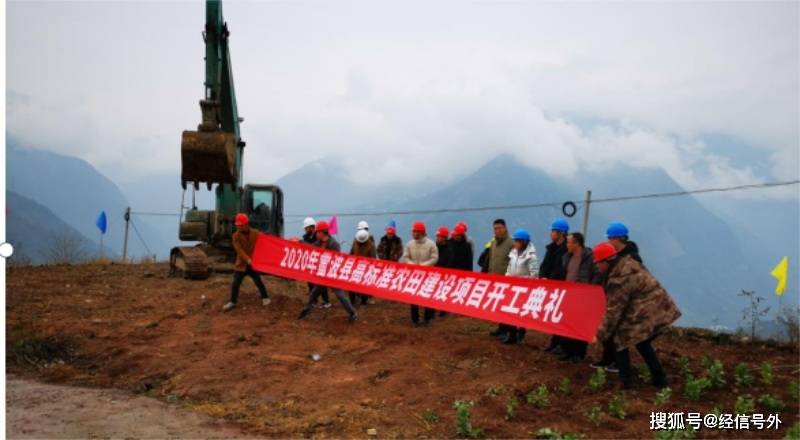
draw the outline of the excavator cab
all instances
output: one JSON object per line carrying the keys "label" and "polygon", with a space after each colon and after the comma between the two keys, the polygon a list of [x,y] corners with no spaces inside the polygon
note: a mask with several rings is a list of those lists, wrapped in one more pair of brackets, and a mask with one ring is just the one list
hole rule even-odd
{"label": "excavator cab", "polygon": [[245,185],[242,203],[243,211],[248,215],[251,227],[268,234],[282,236],[284,227],[283,208],[283,195],[282,191],[278,186],[272,185]]}

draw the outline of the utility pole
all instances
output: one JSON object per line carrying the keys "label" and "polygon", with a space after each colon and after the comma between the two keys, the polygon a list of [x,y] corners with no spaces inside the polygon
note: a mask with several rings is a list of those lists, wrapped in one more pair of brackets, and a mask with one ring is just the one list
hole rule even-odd
{"label": "utility pole", "polygon": [[582,233],[586,241],[588,242],[588,238],[587,234],[588,228],[589,215],[591,200],[591,194],[592,194],[591,190],[587,190],[584,203],[584,215],[582,227]]}
{"label": "utility pole", "polygon": [[127,261],[127,253],[128,237],[130,217],[130,207],[127,207],[124,216],[125,224],[124,235],[123,252],[122,261],[125,262]]}

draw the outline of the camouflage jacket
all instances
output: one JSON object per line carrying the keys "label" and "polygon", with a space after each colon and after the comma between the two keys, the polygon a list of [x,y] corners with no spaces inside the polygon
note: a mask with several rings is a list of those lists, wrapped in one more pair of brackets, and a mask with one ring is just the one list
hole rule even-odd
{"label": "camouflage jacket", "polygon": [[630,256],[623,256],[610,269],[604,286],[607,297],[607,308],[603,323],[597,335],[599,342],[612,338],[618,350],[632,347],[659,334],[680,317],[681,313],[669,295],[652,274]]}

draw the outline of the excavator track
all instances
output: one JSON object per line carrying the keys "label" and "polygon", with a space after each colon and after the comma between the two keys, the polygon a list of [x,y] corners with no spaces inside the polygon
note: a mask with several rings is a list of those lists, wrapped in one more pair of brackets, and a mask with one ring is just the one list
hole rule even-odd
{"label": "excavator track", "polygon": [[209,259],[206,253],[201,247],[195,246],[189,247],[176,247],[171,250],[170,259],[170,276],[181,276],[186,279],[208,279],[210,272]]}

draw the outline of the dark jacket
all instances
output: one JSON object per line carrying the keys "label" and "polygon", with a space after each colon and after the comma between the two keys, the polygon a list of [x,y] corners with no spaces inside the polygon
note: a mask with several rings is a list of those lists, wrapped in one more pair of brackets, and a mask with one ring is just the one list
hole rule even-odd
{"label": "dark jacket", "polygon": [[[573,282],[593,284],[600,284],[604,281],[602,276],[594,264],[593,260],[592,249],[584,247],[581,256],[577,279]],[[564,278],[566,281],[567,269],[569,262],[572,257],[572,253],[565,253],[562,257],[562,265],[564,272]]]}
{"label": "dark jacket", "polygon": [[539,277],[555,280],[564,280],[566,276],[565,268],[563,265],[563,256],[567,254],[566,241],[559,245],[553,242],[552,242],[546,246],[546,252],[539,271]]}
{"label": "dark jacket", "polygon": [[626,246],[620,251],[616,254],[620,257],[626,256],[630,256],[638,262],[643,264],[643,261],[639,254],[639,250],[638,246],[635,242],[631,241],[626,241]]}
{"label": "dark jacket", "polygon": [[473,255],[472,251],[473,245],[465,240],[458,241],[454,240],[449,240],[449,244],[451,251],[451,268],[468,271],[473,271]]}
{"label": "dark jacket", "polygon": [[489,260],[490,252],[490,247],[485,247],[478,259],[478,264],[481,268],[481,272],[484,273],[488,273]]}
{"label": "dark jacket", "polygon": [[314,244],[317,241],[316,236],[316,232],[312,232],[310,233],[305,233],[302,237],[303,242],[310,244]]}
{"label": "dark jacket", "polygon": [[322,248],[328,250],[337,252],[341,252],[341,247],[339,242],[332,236],[330,236],[328,242],[327,240],[327,245],[323,244],[322,242],[318,240],[314,242],[314,246]]}
{"label": "dark jacket", "polygon": [[448,242],[445,242],[445,244],[439,244],[437,241],[436,244],[438,251],[438,260],[435,267],[448,268],[452,267],[452,251],[450,246]]}
{"label": "dark jacket", "polygon": [[399,260],[403,253],[403,246],[402,239],[396,235],[390,240],[388,236],[384,235],[381,239],[377,249],[377,254],[379,259],[393,261],[399,261]]}
{"label": "dark jacket", "polygon": [[681,316],[679,309],[665,289],[660,284],[644,267],[630,256],[625,256],[614,260],[608,270],[608,275],[604,287],[607,298],[607,308],[603,323],[597,333],[597,340],[602,341],[613,340],[617,351],[632,347],[661,333]]}

